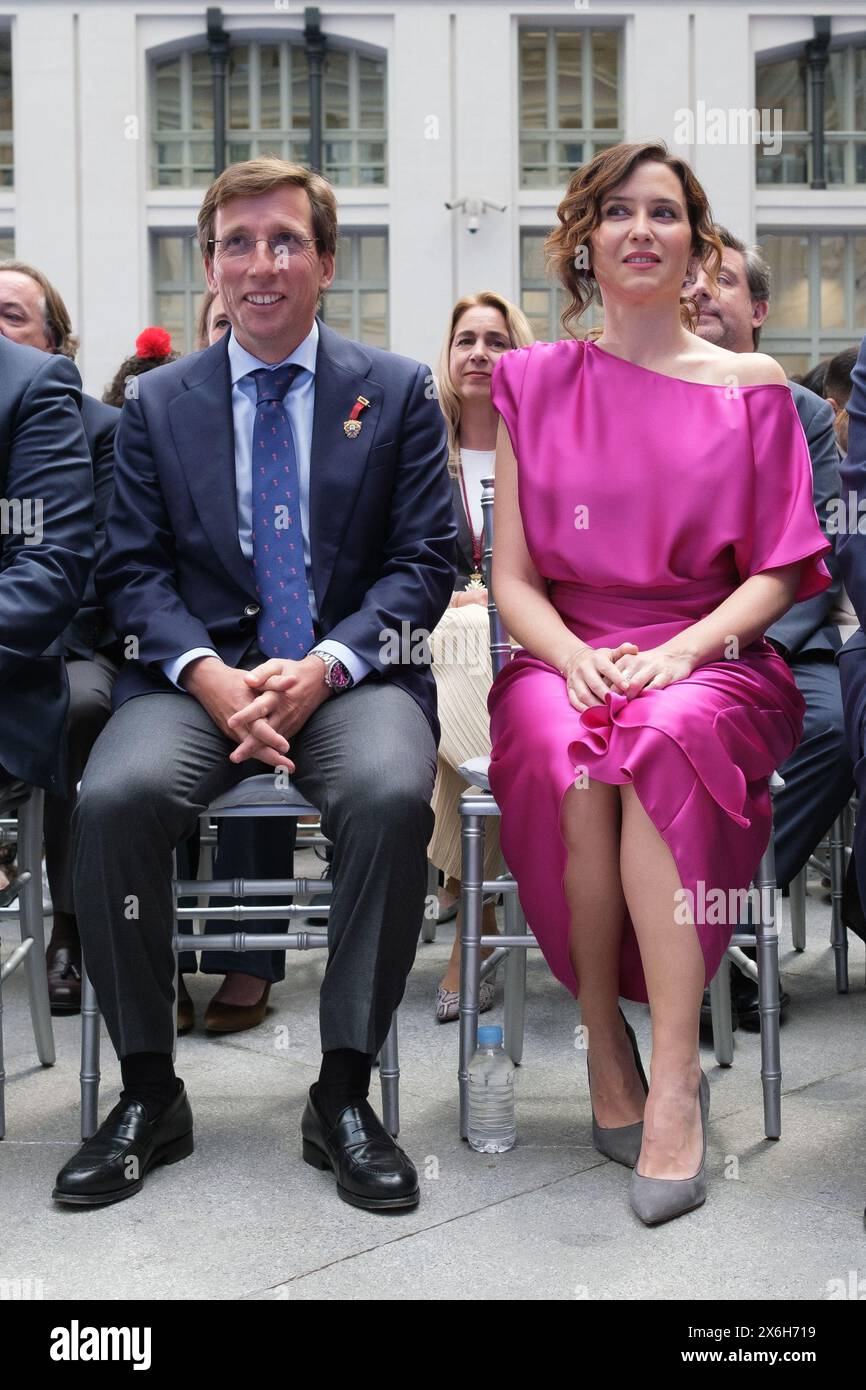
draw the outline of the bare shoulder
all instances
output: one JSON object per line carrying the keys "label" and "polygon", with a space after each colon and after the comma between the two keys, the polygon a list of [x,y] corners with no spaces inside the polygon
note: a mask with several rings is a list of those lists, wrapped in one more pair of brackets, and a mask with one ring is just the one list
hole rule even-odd
{"label": "bare shoulder", "polygon": [[732,369],[742,385],[787,385],[787,377],[783,367],[773,358],[767,354],[758,352],[731,354],[736,364]]}

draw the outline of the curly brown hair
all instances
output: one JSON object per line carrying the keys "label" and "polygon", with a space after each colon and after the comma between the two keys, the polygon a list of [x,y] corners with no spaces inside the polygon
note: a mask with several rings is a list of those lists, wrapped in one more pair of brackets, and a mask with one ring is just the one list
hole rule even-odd
{"label": "curly brown hair", "polygon": [[[560,318],[563,329],[573,337],[570,324],[580,318],[599,292],[591,267],[591,235],[601,221],[601,205],[605,196],[627,179],[639,164],[648,161],[664,164],[676,174],[682,187],[692,233],[691,257],[698,257],[715,284],[721,263],[723,246],[716,232],[707,196],[688,163],[680,157],[670,154],[665,143],[661,140],[639,143],[620,143],[599,153],[575,172],[557,209],[560,226],[551,232],[543,245],[548,267],[553,269],[571,299]],[[681,312],[684,325],[694,332],[699,316],[698,305],[692,296],[681,299]],[[589,336],[598,336],[602,330],[593,330]],[[578,255],[585,247],[585,256]]]}

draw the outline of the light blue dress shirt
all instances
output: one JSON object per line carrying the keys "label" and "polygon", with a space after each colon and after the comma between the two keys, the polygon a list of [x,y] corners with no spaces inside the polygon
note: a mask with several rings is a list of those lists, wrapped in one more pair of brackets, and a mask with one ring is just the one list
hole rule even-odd
{"label": "light blue dress shirt", "polygon": [[[232,387],[232,405],[235,446],[235,468],[239,542],[243,555],[251,563],[253,558],[251,456],[257,397],[257,388],[249,373],[262,369],[274,369],[289,363],[299,363],[303,368],[282,401],[292,429],[299,475],[300,510],[306,578],[310,609],[314,622],[319,618],[312,581],[309,514],[311,452],[315,394],[315,367],[319,335],[318,324],[314,318],[311,331],[292,353],[277,364],[264,363],[245,350],[230,331],[228,353]],[[314,644],[316,649],[329,652],[341,660],[357,685],[369,672],[372,666],[341,643],[327,639]],[[189,650],[178,657],[162,664],[165,675],[177,686],[181,672],[193,660],[202,656],[218,656],[214,649],[202,647]]]}

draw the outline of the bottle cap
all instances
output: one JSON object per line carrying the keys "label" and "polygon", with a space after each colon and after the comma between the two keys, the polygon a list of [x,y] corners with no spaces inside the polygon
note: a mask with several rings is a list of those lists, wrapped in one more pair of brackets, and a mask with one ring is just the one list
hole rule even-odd
{"label": "bottle cap", "polygon": [[477,1033],[477,1041],[479,1046],[494,1046],[503,1044],[503,1029],[499,1026],[479,1026]]}

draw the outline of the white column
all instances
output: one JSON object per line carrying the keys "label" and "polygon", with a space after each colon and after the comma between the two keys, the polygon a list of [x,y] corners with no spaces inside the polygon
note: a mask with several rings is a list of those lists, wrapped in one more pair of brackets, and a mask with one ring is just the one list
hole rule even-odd
{"label": "white column", "polygon": [[506,7],[464,6],[457,11],[454,50],[454,83],[457,135],[454,164],[454,180],[456,196],[487,200],[506,207],[504,214],[492,209],[480,215],[478,232],[469,233],[465,213],[452,212],[455,259],[455,298],[485,289],[495,290],[514,302],[519,302],[518,238],[519,234],[518,179],[515,112],[519,98],[512,18]]}
{"label": "white column", "polygon": [[[709,137],[714,112],[725,113],[718,126],[726,135],[720,142],[696,144],[690,161],[707,194],[715,219],[739,237],[750,242],[754,235],[753,190],[755,182],[756,146],[741,137],[753,127],[747,117],[754,104],[754,60],[751,52],[748,14],[728,6],[725,10],[699,9],[695,15],[695,102],[703,101],[703,122]],[[699,119],[695,128],[699,131],[702,123]]]}
{"label": "white column", "polygon": [[118,5],[82,8],[79,19],[81,100],[80,194],[82,312],[78,322],[83,345],[79,361],[87,390],[99,397],[121,363],[134,349],[134,339],[147,322],[146,291],[147,244],[143,193],[148,146],[144,99],[140,87],[134,10]]}
{"label": "white column", "polygon": [[625,71],[623,75],[626,91],[626,141],[640,143],[662,138],[677,152],[689,157],[688,147],[673,146],[674,125],[677,110],[689,107],[691,101],[689,13],[671,6],[640,5],[636,7],[627,37]]}
{"label": "white column", "polygon": [[59,290],[77,327],[81,299],[79,269],[78,139],[75,64],[77,37],[76,18],[68,5],[19,7],[14,21],[12,58],[15,133],[16,257],[33,263],[44,272]]}
{"label": "white column", "polygon": [[450,153],[453,136],[451,99],[450,20],[447,11],[431,3],[394,13],[394,44],[388,56],[389,86],[389,129],[390,267],[389,294],[392,350],[427,362],[435,370],[446,317],[452,301],[453,286],[450,244],[452,215],[443,205],[451,197]]}

